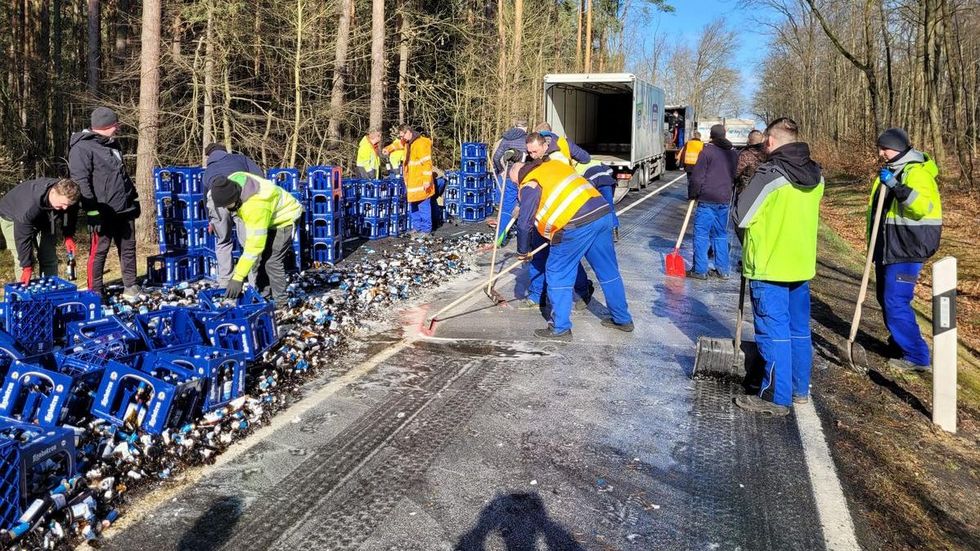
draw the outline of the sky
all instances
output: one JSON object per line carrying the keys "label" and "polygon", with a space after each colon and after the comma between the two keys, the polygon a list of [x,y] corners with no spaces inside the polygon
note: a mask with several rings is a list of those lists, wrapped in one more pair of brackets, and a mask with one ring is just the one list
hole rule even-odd
{"label": "sky", "polygon": [[[758,86],[758,65],[765,56],[770,39],[765,29],[751,19],[760,15],[757,11],[739,8],[740,0],[667,0],[675,7],[675,13],[657,14],[660,30],[665,33],[689,44],[693,44],[704,26],[719,17],[723,18],[731,28],[739,32],[742,38],[739,48],[734,52],[735,66],[742,74],[742,93],[745,98],[743,110],[748,111],[751,106],[751,97]],[[652,20],[653,26],[658,23]],[[640,3],[634,0],[635,5]]]}

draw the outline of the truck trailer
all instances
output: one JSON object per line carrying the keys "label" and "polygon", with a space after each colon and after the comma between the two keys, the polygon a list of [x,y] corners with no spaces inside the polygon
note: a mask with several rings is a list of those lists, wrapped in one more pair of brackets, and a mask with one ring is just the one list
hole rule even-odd
{"label": "truck trailer", "polygon": [[692,139],[697,126],[694,112],[692,106],[667,106],[665,110],[664,123],[664,129],[667,158],[667,168],[672,170],[677,168],[676,156],[686,143]]}
{"label": "truck trailer", "polygon": [[617,201],[630,189],[640,189],[661,176],[666,168],[663,127],[664,105],[664,91],[628,73],[592,73],[588,74],[549,74],[544,77],[544,116],[556,134],[566,137],[589,152],[593,158],[613,168],[617,183]]}

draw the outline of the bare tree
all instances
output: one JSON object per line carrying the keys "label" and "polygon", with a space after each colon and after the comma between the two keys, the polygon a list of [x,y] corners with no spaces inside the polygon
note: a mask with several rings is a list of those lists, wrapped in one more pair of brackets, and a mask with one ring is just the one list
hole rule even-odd
{"label": "bare tree", "polygon": [[98,91],[100,66],[101,54],[100,56],[101,44],[101,17],[100,0],[88,0],[87,4],[88,8],[88,24],[87,28],[88,34],[87,65],[87,89],[90,94],[95,95]]}
{"label": "bare tree", "polygon": [[381,128],[384,99],[384,89],[383,85],[384,69],[384,0],[373,0],[372,7],[372,33],[370,91],[370,103],[369,124],[370,128]]}
{"label": "bare tree", "polygon": [[152,178],[153,167],[156,165],[159,109],[161,21],[161,0],[144,0],[143,4],[141,37],[139,111],[136,181],[137,191],[147,205],[142,212],[137,230],[139,241],[146,243],[155,241],[155,230],[154,225],[155,215],[152,200],[154,190]]}
{"label": "bare tree", "polygon": [[347,56],[350,37],[350,23],[354,7],[352,0],[341,0],[337,28],[332,88],[331,92],[330,115],[328,126],[328,134],[333,146],[341,139],[340,132],[341,111],[343,107],[346,75],[347,71]]}

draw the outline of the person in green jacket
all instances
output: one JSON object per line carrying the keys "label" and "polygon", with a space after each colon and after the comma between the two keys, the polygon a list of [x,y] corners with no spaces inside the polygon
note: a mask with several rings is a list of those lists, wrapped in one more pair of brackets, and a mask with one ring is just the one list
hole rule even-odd
{"label": "person in green jacket", "polygon": [[809,386],[813,352],[810,328],[810,295],[809,280],[815,276],[819,207],[824,189],[824,182],[819,165],[811,159],[808,144],[799,141],[797,124],[790,118],[781,118],[770,123],[765,132],[769,160],[759,166],[755,174],[738,198],[734,218],[743,242],[742,276],[749,280],[757,347],[766,364],[758,394],[739,395],[735,401],[738,406],[749,411],[770,415],[787,415],[793,403],[805,403],[809,398]]}
{"label": "person in green jacket", "polygon": [[244,224],[246,234],[243,253],[236,265],[226,288],[226,298],[238,298],[241,294],[244,282],[254,265],[258,262],[258,285],[261,292],[267,296],[271,293],[272,299],[281,304],[288,298],[286,293],[287,283],[285,260],[293,241],[293,229],[296,222],[304,213],[303,206],[289,193],[271,181],[241,170],[226,177],[220,176],[212,183],[211,196],[215,205],[238,213]]}
{"label": "person in green jacket", "polygon": [[937,251],[940,243],[942,226],[942,209],[937,183],[938,167],[932,158],[912,147],[907,133],[901,128],[889,128],[877,138],[878,153],[885,162],[879,177],[872,183],[866,226],[869,239],[878,193],[886,193],[884,211],[873,255],[876,271],[876,293],[889,334],[888,343],[894,356],[887,363],[893,368],[909,371],[924,371],[930,369],[930,354],[928,346],[922,337],[911,304],[916,283],[924,262]]}
{"label": "person in green jacket", "polygon": [[360,141],[357,152],[356,165],[356,169],[357,177],[361,178],[374,179],[381,177],[381,153],[379,147],[381,136],[381,131],[377,129],[371,129]]}

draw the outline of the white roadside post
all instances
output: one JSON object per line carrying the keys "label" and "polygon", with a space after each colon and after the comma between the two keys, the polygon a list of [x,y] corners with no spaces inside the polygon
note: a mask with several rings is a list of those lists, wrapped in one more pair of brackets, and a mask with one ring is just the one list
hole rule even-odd
{"label": "white roadside post", "polygon": [[952,433],[956,432],[957,417],[956,413],[957,389],[957,342],[956,313],[957,261],[955,257],[948,256],[934,263],[933,268],[933,341],[934,346],[933,361],[933,422],[943,429]]}

